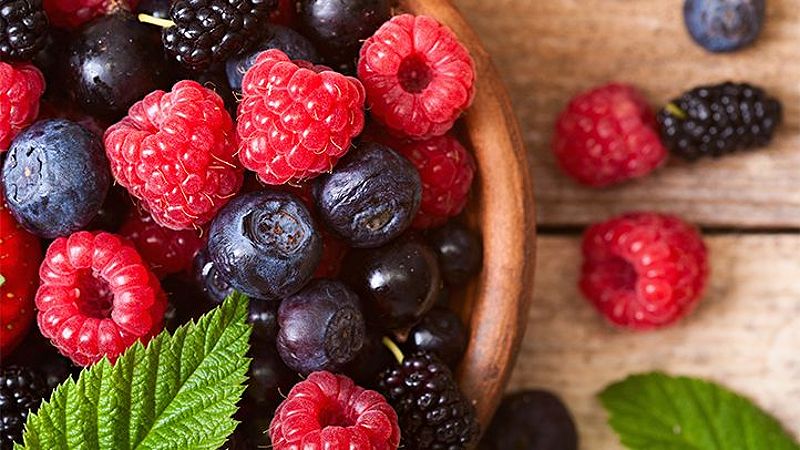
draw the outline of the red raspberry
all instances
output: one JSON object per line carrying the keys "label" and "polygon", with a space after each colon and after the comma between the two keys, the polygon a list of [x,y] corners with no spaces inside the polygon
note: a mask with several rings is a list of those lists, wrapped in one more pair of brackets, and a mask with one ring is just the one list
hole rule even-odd
{"label": "red raspberry", "polygon": [[297,183],[331,170],[339,159],[349,150],[352,139],[362,132],[364,121],[364,93],[362,85],[354,78],[344,76],[321,66],[315,66],[301,61],[293,62],[281,51],[273,49],[261,53],[253,67],[245,74],[242,85],[243,99],[239,105],[237,130],[239,139],[239,158],[246,168],[257,173],[262,182],[269,184]]}
{"label": "red raspberry", "polygon": [[656,127],[655,116],[642,95],[632,86],[619,84],[609,84],[578,95],[569,104],[559,117],[556,125],[552,147],[558,162],[564,172],[582,184],[594,187],[604,187],[649,174],[665,161],[667,153],[660,140]]}
{"label": "red raspberry", "polygon": [[593,226],[585,234],[583,241],[584,260],[580,287],[586,297],[608,320],[617,325],[639,330],[658,328],[671,324],[689,313],[702,296],[708,275],[707,251],[700,234],[695,228],[676,217],[651,213],[630,213]]}
{"label": "red raspberry", "polygon": [[119,231],[120,235],[131,241],[141,256],[158,278],[163,278],[168,275],[190,270],[193,264],[194,257],[204,244],[204,240],[196,230],[183,230],[177,231],[160,226],[147,214],[132,208]]}
{"label": "red raspberry", "polygon": [[33,299],[38,280],[37,275],[39,263],[41,259],[41,247],[38,238],[24,230],[15,220],[6,206],[4,197],[0,194],[0,355],[7,357],[25,336],[31,325],[34,314],[34,304]]}
{"label": "red raspberry", "polygon": [[39,111],[39,100],[45,89],[45,80],[42,74],[35,66],[28,64],[11,64],[0,62],[0,153],[8,150],[12,139],[23,129],[29,125],[37,118]]}
{"label": "red raspberry", "polygon": [[418,139],[441,135],[449,131],[461,113],[471,104],[474,94],[475,69],[474,63],[467,50],[450,29],[429,16],[397,15],[379,28],[376,33],[365,42],[361,49],[358,67],[358,75],[367,92],[368,104],[373,116],[393,132]]}
{"label": "red raspberry", "polygon": [[66,356],[79,365],[91,365],[106,355],[112,362],[137,340],[147,341],[161,330],[166,304],[166,297],[157,279],[133,247],[119,236],[103,232],[97,233],[82,231],[65,238],[57,238],[49,247],[39,272],[41,283],[35,299],[38,310],[38,322],[41,332]]}
{"label": "red raspberry", "polygon": [[197,228],[210,221],[224,204],[239,191],[243,180],[243,172],[235,157],[234,130],[232,120],[218,94],[193,81],[179,81],[168,94],[160,90],[149,94],[130,108],[129,115],[108,129],[105,134],[105,145],[114,178],[140,201],[158,224],[175,230]]}
{"label": "red raspberry", "polygon": [[415,228],[422,229],[436,227],[444,224],[450,218],[460,214],[466,205],[477,165],[472,156],[451,133],[421,141],[407,141],[395,144],[394,148],[412,162],[419,171],[423,188],[421,205],[412,225]]}
{"label": "red raspberry", "polygon": [[276,411],[269,428],[273,449],[278,450],[324,449],[329,450],[382,450],[397,449],[400,441],[400,432],[396,413],[381,395],[374,391],[364,389],[354,384],[352,380],[344,376],[322,371],[310,374],[306,380],[295,385]]}
{"label": "red raspberry", "polygon": [[140,0],[44,0],[44,7],[51,24],[57,27],[65,29],[75,29],[94,18],[110,13],[121,7],[131,11],[135,9]]}

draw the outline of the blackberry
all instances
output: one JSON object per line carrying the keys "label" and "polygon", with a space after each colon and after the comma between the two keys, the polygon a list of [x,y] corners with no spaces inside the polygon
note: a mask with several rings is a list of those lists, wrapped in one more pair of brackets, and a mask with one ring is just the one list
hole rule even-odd
{"label": "blackberry", "polygon": [[479,433],[479,427],[475,415],[474,407],[460,392],[447,365],[431,354],[421,351],[405,358],[401,364],[382,373],[379,382],[379,389],[397,412],[403,440],[400,447],[407,450],[423,449],[428,450],[446,449],[450,450],[465,449],[475,443]]}
{"label": "blackberry", "polygon": [[1,59],[30,60],[41,50],[46,46],[48,30],[48,20],[42,5],[42,0],[0,0],[0,55]]}
{"label": "blackberry", "polygon": [[746,83],[726,83],[698,87],[673,100],[658,112],[658,120],[664,145],[673,153],[690,161],[706,156],[718,157],[739,150],[750,149],[767,145],[772,139],[775,129],[781,121],[782,109],[780,102],[766,94],[762,89]]}
{"label": "blackberry", "polygon": [[2,414],[0,421],[0,448],[12,448],[14,442],[21,442],[23,428],[30,410],[35,411],[48,391],[46,383],[42,376],[30,368],[15,365],[3,368],[0,372],[0,410]]}
{"label": "blackberry", "polygon": [[229,58],[258,44],[270,14],[277,5],[277,0],[177,0],[171,5],[170,18],[174,25],[164,30],[162,37],[167,52],[185,66],[196,72],[224,62]]}

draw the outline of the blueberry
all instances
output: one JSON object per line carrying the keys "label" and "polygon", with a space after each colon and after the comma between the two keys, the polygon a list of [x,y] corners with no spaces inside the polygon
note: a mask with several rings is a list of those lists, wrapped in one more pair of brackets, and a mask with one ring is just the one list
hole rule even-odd
{"label": "blueberry", "polygon": [[252,345],[248,354],[252,359],[249,374],[249,381],[245,396],[259,407],[262,415],[264,411],[273,411],[283,399],[283,395],[286,395],[294,384],[299,381],[297,374],[286,366],[279,355],[274,343],[257,341],[251,338]]}
{"label": "blueberry", "polygon": [[279,328],[277,346],[280,356],[288,366],[304,375],[321,370],[336,371],[356,358],[363,345],[365,336],[365,324],[357,295],[340,282],[322,279],[314,281],[300,292],[284,300],[278,309],[278,318]]}
{"label": "blueberry", "polygon": [[409,354],[422,349],[435,354],[449,366],[453,369],[462,358],[467,346],[467,331],[460,318],[453,312],[444,308],[434,308],[417,324],[410,331],[405,345]]}
{"label": "blueberry", "polygon": [[686,0],[684,7],[684,20],[690,34],[696,42],[710,52],[728,52],[740,49],[754,42],[762,28],[765,15],[765,0]]}
{"label": "blueberry", "polygon": [[255,49],[230,59],[226,63],[227,78],[231,89],[235,91],[241,91],[242,80],[247,70],[253,66],[260,53],[269,49],[278,49],[286,54],[293,60],[302,60],[321,65],[321,58],[313,44],[306,38],[299,33],[287,27],[273,24],[268,24],[264,29],[265,38]]}
{"label": "blueberry", "polygon": [[236,290],[231,285],[220,273],[216,268],[213,261],[209,256],[207,250],[203,249],[195,256],[193,264],[193,273],[197,284],[207,299],[216,304],[220,304]]}
{"label": "blueberry", "polygon": [[428,242],[437,254],[443,277],[450,286],[457,287],[462,286],[480,271],[482,264],[482,244],[479,236],[461,224],[451,222],[443,227],[432,231],[428,238]]}
{"label": "blueberry", "polygon": [[65,236],[82,229],[89,224],[103,204],[111,183],[110,169],[100,138],[78,124],[63,119],[39,121],[25,130],[13,140],[2,170],[2,183],[9,209],[20,224],[33,233],[45,238]]}
{"label": "blueberry", "polygon": [[321,236],[315,229],[310,213],[301,200],[291,193],[266,190],[242,195],[229,202],[212,222],[209,233],[208,251],[216,269],[229,284],[249,297],[270,300],[279,300],[299,291],[311,278],[320,260],[322,247]]}
{"label": "blueberry", "polygon": [[115,121],[127,114],[128,108],[154,90],[168,88],[174,79],[164,56],[159,29],[140,22],[129,13],[117,12],[100,18],[88,24],[69,44],[64,76],[67,90],[73,102],[95,117],[111,122]]}
{"label": "blueberry", "polygon": [[432,250],[420,241],[412,239],[402,239],[382,248],[369,250],[354,250],[349,253],[344,262],[344,278],[357,292],[367,313],[367,319],[375,325],[391,329],[400,329],[414,324],[435,305],[441,285],[441,277],[435,255]]}
{"label": "blueberry", "polygon": [[248,321],[253,327],[251,339],[271,343],[275,343],[277,338],[278,328],[278,302],[274,302],[259,300],[254,300],[249,303],[249,310]]}
{"label": "blueberry", "polygon": [[298,20],[304,35],[309,37],[322,52],[328,64],[339,70],[347,72],[352,71],[359,50],[363,41],[372,36],[377,29],[391,17],[391,0],[301,0],[299,4]]}
{"label": "blueberry", "polygon": [[363,141],[339,163],[332,173],[321,176],[315,182],[314,193],[320,215],[325,223],[351,246],[361,248],[379,247],[394,239],[409,227],[420,206],[422,189],[419,174],[410,162],[386,146]]}
{"label": "blueberry", "polygon": [[573,419],[566,407],[558,397],[551,393],[540,390],[532,390],[509,395],[504,398],[481,442],[480,448],[487,450],[550,450],[554,449],[565,450],[578,450],[578,436]]}

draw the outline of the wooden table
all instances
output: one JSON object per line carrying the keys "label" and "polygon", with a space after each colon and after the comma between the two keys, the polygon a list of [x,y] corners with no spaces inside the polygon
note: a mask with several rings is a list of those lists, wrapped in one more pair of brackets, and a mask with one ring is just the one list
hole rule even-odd
{"label": "wooden table", "polygon": [[[595,396],[607,384],[630,373],[660,369],[673,373],[710,377],[747,395],[779,418],[790,431],[800,436],[800,189],[800,0],[768,0],[767,25],[756,46],[732,55],[710,55],[691,42],[682,25],[681,0],[612,1],[608,0],[455,0],[478,31],[508,84],[529,150],[536,186],[540,230],[536,284],[528,331],[509,389],[541,387],[556,391],[564,398],[576,417],[584,449],[621,449]],[[692,164],[674,161],[648,179],[605,191],[583,189],[558,172],[548,147],[554,118],[573,94],[609,80],[627,81],[638,84],[655,106],[698,84],[729,79],[755,82],[783,100],[786,120],[770,149]],[[704,227],[711,254],[712,278],[708,295],[693,315],[671,329],[641,334],[612,329],[582,300],[576,286],[580,261],[579,242],[582,227],[620,212],[641,209],[673,212]]]}

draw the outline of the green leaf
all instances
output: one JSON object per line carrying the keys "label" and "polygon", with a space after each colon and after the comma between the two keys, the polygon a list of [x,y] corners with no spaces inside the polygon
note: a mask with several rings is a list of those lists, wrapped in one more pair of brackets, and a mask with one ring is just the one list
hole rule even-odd
{"label": "green leaf", "polygon": [[764,412],[747,399],[717,384],[700,379],[685,377],[673,377],[660,373],[635,375],[607,387],[599,396],[610,417],[609,423],[619,435],[623,444],[633,450],[800,450],[799,446],[774,418]]}
{"label": "green leaf", "polygon": [[69,379],[55,390],[49,402],[44,402],[36,413],[29,416],[23,438],[25,445],[17,445],[14,449],[57,449],[61,450],[90,449],[218,449],[234,429],[237,423],[232,418],[242,394],[250,361],[246,356],[251,328],[246,322],[248,299],[235,293],[219,307],[200,318],[196,324],[192,322],[181,327],[172,335],[163,331],[145,347],[138,343],[127,350],[113,366],[105,359],[82,371],[77,381]]}

